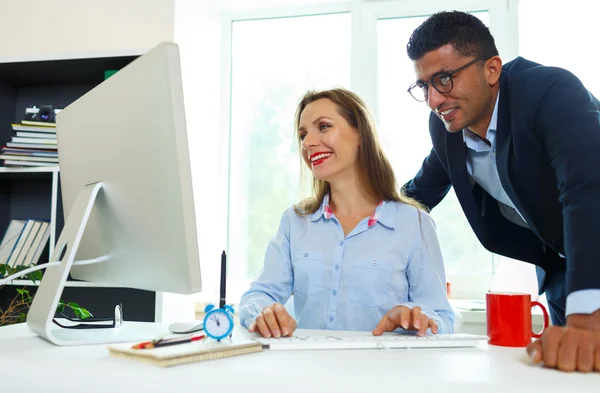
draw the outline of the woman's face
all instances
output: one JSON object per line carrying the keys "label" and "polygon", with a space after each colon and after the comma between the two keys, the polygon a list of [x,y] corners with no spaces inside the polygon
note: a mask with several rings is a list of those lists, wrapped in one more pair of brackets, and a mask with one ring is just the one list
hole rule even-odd
{"label": "woman's face", "polygon": [[301,114],[298,132],[302,145],[302,155],[304,160],[313,173],[315,178],[331,183],[342,177],[355,172],[358,155],[359,137],[357,130],[350,125],[338,112],[337,105],[328,99],[323,98],[315,101],[307,105]]}

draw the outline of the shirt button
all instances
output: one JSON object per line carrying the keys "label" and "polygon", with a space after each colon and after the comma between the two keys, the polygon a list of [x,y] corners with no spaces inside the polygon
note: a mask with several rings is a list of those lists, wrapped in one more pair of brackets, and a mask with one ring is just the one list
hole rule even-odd
{"label": "shirt button", "polygon": [[344,241],[343,240],[339,242],[339,245],[342,246],[344,245]]}
{"label": "shirt button", "polygon": [[335,297],[337,295],[337,291],[335,290],[333,290],[332,293]]}
{"label": "shirt button", "polygon": [[335,266],[335,270],[339,270],[340,268],[339,264],[336,264]]}
{"label": "shirt button", "polygon": [[304,257],[308,257],[308,253],[304,253]]}
{"label": "shirt button", "polygon": [[329,322],[332,322],[334,319],[331,315],[328,319]]}

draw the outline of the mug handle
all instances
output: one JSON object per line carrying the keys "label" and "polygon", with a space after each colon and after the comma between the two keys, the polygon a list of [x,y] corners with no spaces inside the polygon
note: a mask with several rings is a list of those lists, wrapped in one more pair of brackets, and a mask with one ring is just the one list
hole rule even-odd
{"label": "mug handle", "polygon": [[540,333],[536,333],[532,331],[532,336],[535,338],[540,338],[548,326],[549,324],[549,316],[547,311],[544,305],[536,301],[532,301],[534,302],[531,302],[531,309],[535,306],[540,306],[541,310],[542,309],[544,321],[544,326],[541,332]]}

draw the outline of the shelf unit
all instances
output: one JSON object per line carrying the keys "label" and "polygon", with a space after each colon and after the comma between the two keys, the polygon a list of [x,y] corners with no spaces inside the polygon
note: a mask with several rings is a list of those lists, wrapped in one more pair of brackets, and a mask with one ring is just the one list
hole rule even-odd
{"label": "shelf unit", "polygon": [[[0,57],[0,143],[4,146],[13,136],[12,123],[20,123],[27,107],[45,105],[52,105],[56,108],[64,108],[102,82],[106,70],[119,70],[146,51],[125,52],[46,56],[38,58],[12,59]],[[32,167],[20,168],[0,166],[0,237],[12,219],[38,218],[50,221],[50,241],[38,263],[48,262],[64,223],[60,183],[60,172],[58,167]],[[123,302],[125,319],[137,321],[161,321],[162,294],[127,288],[118,288],[95,283],[70,280],[62,294],[66,301],[75,301],[89,309],[97,316],[112,315],[116,302]],[[17,287],[28,287],[31,293],[35,293],[37,285],[27,280],[16,280],[0,290],[0,307],[5,307],[15,295]],[[110,116],[104,113],[99,107],[99,116]]]}
{"label": "shelf unit", "polygon": [[58,167],[26,167],[22,168],[16,167],[8,167],[0,166],[0,173],[52,173],[60,171]]}
{"label": "shelf unit", "polygon": [[[81,281],[73,280],[69,280],[65,286],[68,287],[99,288],[115,288],[115,286],[92,282]],[[30,280],[13,280],[10,285],[22,287],[34,287],[39,286],[39,282],[34,282]]]}

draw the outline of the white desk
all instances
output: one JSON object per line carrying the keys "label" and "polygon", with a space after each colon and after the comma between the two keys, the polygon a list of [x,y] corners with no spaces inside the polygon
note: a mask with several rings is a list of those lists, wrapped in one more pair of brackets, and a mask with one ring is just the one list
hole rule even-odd
{"label": "white desk", "polygon": [[[586,374],[569,374],[530,365],[523,349],[494,347],[484,344],[481,348],[455,349],[372,350],[265,352],[242,356],[169,368],[162,368],[129,360],[110,357],[105,346],[57,347],[32,334],[24,323],[0,328],[0,392],[59,392],[63,393],[164,392],[226,392],[338,392],[421,391],[447,393],[492,392],[583,392],[600,392],[600,373]],[[298,334],[307,334],[311,331],[298,331]]]}

